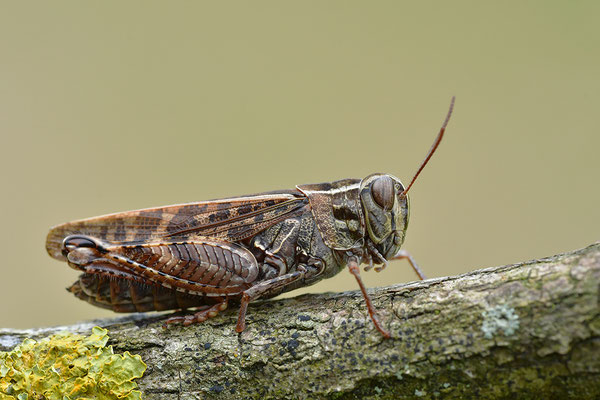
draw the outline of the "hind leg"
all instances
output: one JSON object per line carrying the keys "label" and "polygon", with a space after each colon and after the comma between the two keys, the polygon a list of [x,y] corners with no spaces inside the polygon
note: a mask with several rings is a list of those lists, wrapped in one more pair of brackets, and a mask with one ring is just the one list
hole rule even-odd
{"label": "hind leg", "polygon": [[193,314],[181,316],[170,317],[165,321],[165,325],[176,323],[181,323],[186,326],[196,323],[200,323],[205,321],[209,318],[217,316],[220,311],[224,311],[227,307],[228,303],[227,298],[222,298],[221,301],[211,306],[207,306],[203,307],[199,310]]}

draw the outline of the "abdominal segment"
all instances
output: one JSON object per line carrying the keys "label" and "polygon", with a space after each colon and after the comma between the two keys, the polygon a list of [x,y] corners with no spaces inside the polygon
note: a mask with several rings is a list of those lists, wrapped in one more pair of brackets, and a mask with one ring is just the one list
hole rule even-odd
{"label": "abdominal segment", "polygon": [[67,289],[77,297],[95,306],[111,310],[115,312],[138,312],[157,311],[195,307],[209,306],[221,302],[222,298],[193,295],[150,283],[144,283],[120,277],[83,273],[76,282]]}

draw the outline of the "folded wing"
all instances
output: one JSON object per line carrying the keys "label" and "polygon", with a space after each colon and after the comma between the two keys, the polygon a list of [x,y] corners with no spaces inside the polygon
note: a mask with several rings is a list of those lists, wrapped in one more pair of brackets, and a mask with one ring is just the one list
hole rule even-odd
{"label": "folded wing", "polygon": [[47,237],[46,249],[53,258],[64,261],[61,246],[65,237],[76,234],[87,235],[112,243],[141,243],[149,241],[155,242],[164,239],[168,241],[207,238],[233,242],[253,236],[272,225],[302,211],[308,204],[308,198],[298,191],[282,191],[249,196],[145,209],[106,215],[63,224],[52,228]]}

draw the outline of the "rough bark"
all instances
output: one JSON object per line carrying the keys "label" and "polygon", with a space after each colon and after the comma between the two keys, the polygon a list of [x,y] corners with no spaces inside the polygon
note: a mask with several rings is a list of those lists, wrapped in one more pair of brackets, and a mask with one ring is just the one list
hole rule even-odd
{"label": "rough bark", "polygon": [[489,398],[598,399],[600,393],[600,242],[581,250],[519,264],[483,269],[462,275],[374,289],[371,296],[393,338],[386,340],[376,331],[368,318],[360,292],[332,293],[261,302],[250,306],[246,331],[239,335],[234,332],[237,311],[233,309],[201,325],[162,327],[163,317],[155,315],[99,321],[75,326],[23,331],[0,330],[0,349],[7,350],[25,337],[42,337],[59,330],[87,333],[94,323],[109,329],[112,343],[116,350],[140,354],[149,367],[139,384],[147,399],[229,399],[330,398],[341,399],[364,398],[398,399],[405,398]]}

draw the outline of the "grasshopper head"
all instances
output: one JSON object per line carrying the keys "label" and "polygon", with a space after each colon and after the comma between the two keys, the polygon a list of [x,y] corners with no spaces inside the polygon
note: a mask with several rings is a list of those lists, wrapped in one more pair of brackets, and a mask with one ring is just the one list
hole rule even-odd
{"label": "grasshopper head", "polygon": [[365,217],[365,221],[368,233],[367,244],[367,250],[376,263],[383,263],[397,254],[404,240],[409,218],[409,207],[408,192],[425,166],[431,158],[441,141],[454,107],[454,98],[453,96],[447,115],[437,136],[431,148],[407,187],[403,186],[399,179],[389,174],[373,174],[362,180],[360,186],[360,197]]}
{"label": "grasshopper head", "polygon": [[[397,177],[387,174],[372,174],[361,181],[360,188],[360,197],[363,208],[368,237],[381,256],[388,260],[398,253],[404,240],[409,218],[409,202],[408,197],[404,192],[405,188]],[[375,257],[375,261],[384,262]]]}

